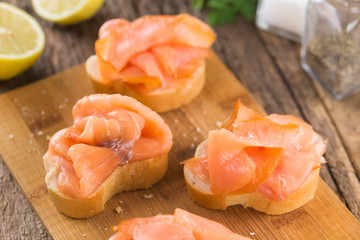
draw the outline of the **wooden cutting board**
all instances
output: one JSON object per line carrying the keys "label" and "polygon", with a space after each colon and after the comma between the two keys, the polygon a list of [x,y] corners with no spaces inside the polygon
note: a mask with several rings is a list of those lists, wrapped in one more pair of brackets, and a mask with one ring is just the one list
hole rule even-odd
{"label": "wooden cutting board", "polygon": [[[271,216],[238,206],[229,207],[225,212],[205,209],[192,202],[187,193],[180,162],[193,156],[196,146],[206,138],[209,130],[213,129],[231,113],[233,103],[240,98],[244,104],[259,112],[264,113],[250,95],[213,52],[207,62],[207,83],[201,94],[191,103],[177,110],[162,115],[173,131],[174,137],[174,144],[169,156],[169,167],[164,179],[149,189],[117,194],[106,205],[106,209],[101,213],[91,218],[81,220],[69,218],[56,211],[49,198],[44,180],[45,172],[41,156],[46,152],[49,138],[57,131],[72,124],[71,108],[79,98],[94,92],[93,88],[82,65],[0,96],[0,152],[5,162],[54,239],[106,239],[113,234],[109,227],[117,224],[120,219],[151,216],[161,213],[172,214],[175,208],[181,208],[224,224],[234,231],[254,239],[320,239],[357,238],[360,234],[360,224],[325,183],[321,180],[314,199],[303,207],[290,213],[280,216]],[[119,213],[114,210],[119,206],[124,210]]]}

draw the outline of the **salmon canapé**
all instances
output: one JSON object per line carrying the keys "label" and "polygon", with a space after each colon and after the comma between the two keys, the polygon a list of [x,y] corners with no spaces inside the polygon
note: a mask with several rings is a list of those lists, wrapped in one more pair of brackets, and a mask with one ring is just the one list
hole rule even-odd
{"label": "salmon canap\u00e9", "polygon": [[168,153],[172,145],[172,134],[169,128],[158,114],[134,99],[129,97],[116,94],[112,95],[100,94],[95,94],[83,98],[78,101],[73,108],[73,112],[74,126],[58,131],[50,140],[48,153],[53,167],[59,169],[59,174],[57,180],[57,188],[66,195],[73,198],[87,198],[109,177],[116,168],[133,161],[139,161],[160,156]]}
{"label": "salmon canap\u00e9", "polygon": [[183,84],[179,79],[188,79],[201,65],[204,59],[208,54],[208,50],[216,38],[215,34],[209,26],[198,19],[187,14],[181,14],[173,16],[161,15],[141,17],[132,22],[122,19],[113,19],[108,21],[103,24],[99,31],[99,39],[95,42],[95,47],[101,80],[103,84],[107,84],[119,81],[126,83],[137,92],[144,94],[148,93],[160,88],[165,89],[176,87]]}
{"label": "salmon canap\u00e9", "polygon": [[212,193],[220,194],[234,193],[238,194],[258,191],[274,201],[282,201],[301,188],[313,170],[319,168],[326,148],[326,143],[312,128],[309,124],[293,116],[272,114],[268,116],[263,116],[249,109],[239,101],[234,104],[234,111],[230,118],[224,123],[221,129],[210,131],[203,150],[202,156],[185,161],[196,176],[204,182],[210,184]]}
{"label": "salmon canap\u00e9", "polygon": [[139,240],[143,239],[152,240],[228,240],[248,240],[250,239],[234,233],[223,225],[214,221],[205,218],[191,213],[181,209],[176,209],[174,215],[158,215],[153,217],[143,218],[135,218],[121,221],[118,226],[112,227],[119,232],[110,238],[110,240]]}

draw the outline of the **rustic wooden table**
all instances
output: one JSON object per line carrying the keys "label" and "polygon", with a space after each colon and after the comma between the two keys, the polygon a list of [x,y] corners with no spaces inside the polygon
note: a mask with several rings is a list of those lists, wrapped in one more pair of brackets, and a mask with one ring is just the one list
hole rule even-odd
{"label": "rustic wooden table", "polygon": [[[321,176],[355,216],[360,221],[360,137],[360,126],[359,122],[360,112],[360,93],[342,101],[335,100],[307,75],[301,68],[299,62],[300,45],[257,29],[253,23],[249,23],[239,16],[234,23],[213,27],[219,37],[213,47],[215,51],[246,88],[251,92],[257,102],[269,113],[292,114],[302,118],[311,124],[320,134],[328,139],[328,149],[325,155],[327,162],[321,170]],[[97,32],[102,23],[109,19],[119,17],[132,20],[146,14],[176,14],[182,12],[186,12],[205,20],[205,14],[194,11],[191,7],[190,1],[142,0],[108,0],[94,18],[74,26],[59,26],[40,19],[34,12],[29,1],[15,0],[4,0],[23,9],[35,17],[43,28],[46,36],[46,46],[42,55],[28,71],[9,81],[0,82],[0,93],[4,93],[13,89],[49,76],[84,62],[88,56],[94,54],[94,43],[97,38]],[[0,159],[0,239],[46,239],[50,238],[46,230],[27,200],[15,182],[5,164]]]}

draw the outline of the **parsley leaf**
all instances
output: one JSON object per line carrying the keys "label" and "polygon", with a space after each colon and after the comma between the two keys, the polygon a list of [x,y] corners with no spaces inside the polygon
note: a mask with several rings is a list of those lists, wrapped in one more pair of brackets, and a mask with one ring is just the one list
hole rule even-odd
{"label": "parsley leaf", "polygon": [[192,0],[192,4],[194,8],[194,9],[199,10],[201,10],[203,8],[205,1],[206,0]]}
{"label": "parsley leaf", "polygon": [[195,9],[200,10],[206,5],[209,9],[208,18],[209,16],[209,24],[212,25],[218,24],[222,24],[234,21],[237,14],[241,14],[247,21],[252,21],[255,14],[257,4],[257,0],[198,0],[192,0]]}

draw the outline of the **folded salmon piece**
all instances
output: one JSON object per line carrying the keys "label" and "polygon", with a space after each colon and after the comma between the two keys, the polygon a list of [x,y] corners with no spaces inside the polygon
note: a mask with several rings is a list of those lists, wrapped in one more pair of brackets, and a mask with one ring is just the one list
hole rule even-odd
{"label": "folded salmon piece", "polygon": [[302,187],[312,170],[319,167],[326,148],[326,143],[312,128],[309,124],[293,116],[272,114],[268,116],[263,116],[245,107],[239,100],[234,106],[234,112],[219,130],[210,131],[201,157],[191,159],[186,161],[192,172],[204,182],[211,185],[211,191],[216,194],[237,193],[245,193],[258,191],[274,201],[280,201],[285,199]]}
{"label": "folded salmon piece", "polygon": [[49,145],[49,155],[52,165],[60,168],[60,170],[57,182],[58,189],[68,196],[75,198],[86,198],[92,194],[113,172],[118,167],[124,164],[134,161],[139,161],[160,156],[169,152],[172,145],[172,134],[169,128],[160,116],[147,107],[139,103],[135,99],[117,94],[113,95],[99,94],[95,94],[83,98],[77,102],[73,109],[74,126],[58,131],[50,140]]}
{"label": "folded salmon piece", "polygon": [[118,81],[122,81],[127,83],[137,91],[144,94],[152,91],[158,88],[165,88],[172,87],[177,79],[181,79],[191,75],[201,66],[201,61],[208,55],[207,51],[215,40],[216,35],[208,25],[198,19],[187,14],[173,15],[175,16],[166,15],[146,16],[139,18],[132,22],[122,19],[113,19],[108,21],[103,24],[99,31],[99,39],[95,42],[95,47],[101,79],[102,83],[107,84]]}
{"label": "folded salmon piece", "polygon": [[141,239],[154,240],[222,240],[220,239],[229,240],[246,240],[250,239],[234,233],[223,225],[214,221],[205,218],[191,213],[187,211],[178,208],[173,215],[158,215],[153,217],[128,219],[120,222],[118,226],[117,226],[112,229],[118,231],[115,235],[110,238],[110,240],[139,240]]}

